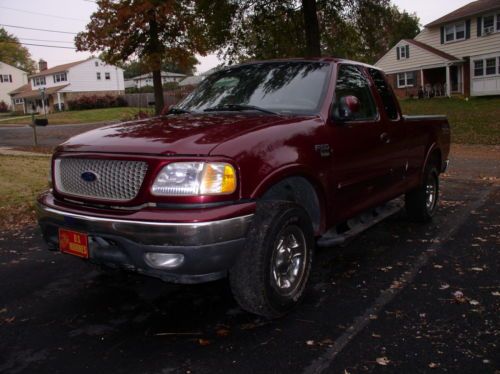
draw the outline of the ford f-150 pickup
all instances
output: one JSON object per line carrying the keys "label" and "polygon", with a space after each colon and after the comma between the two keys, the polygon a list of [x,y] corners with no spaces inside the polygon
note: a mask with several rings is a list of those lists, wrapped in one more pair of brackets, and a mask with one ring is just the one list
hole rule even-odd
{"label": "ford f-150 pickup", "polygon": [[209,76],[179,104],[157,117],[107,126],[74,137],[56,148],[52,159],[51,190],[38,197],[37,209],[39,224],[49,249],[74,255],[96,264],[129,270],[175,283],[198,283],[228,277],[234,297],[243,309],[270,318],[278,317],[286,313],[302,299],[307,284],[316,245],[330,247],[384,217],[389,202],[403,196],[408,219],[425,222],[432,218],[438,206],[439,176],[447,167],[450,144],[450,127],[445,116],[404,116],[384,74],[374,66],[333,58],[317,58],[253,62],[225,68]]}

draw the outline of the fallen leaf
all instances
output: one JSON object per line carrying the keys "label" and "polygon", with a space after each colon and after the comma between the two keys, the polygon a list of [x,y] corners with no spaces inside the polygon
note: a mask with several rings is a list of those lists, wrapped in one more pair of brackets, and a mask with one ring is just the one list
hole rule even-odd
{"label": "fallen leaf", "polygon": [[376,358],[377,365],[378,364],[383,366],[387,366],[390,362],[390,360],[386,357],[378,357],[380,358]]}
{"label": "fallen leaf", "polygon": [[227,337],[230,333],[231,332],[227,329],[221,328],[216,331],[216,335],[220,337]]}
{"label": "fallen leaf", "polygon": [[207,346],[211,344],[210,340],[201,338],[198,339],[198,344],[202,346]]}
{"label": "fallen leaf", "polygon": [[500,292],[498,291],[494,291],[490,293],[494,296],[500,296]]}
{"label": "fallen leaf", "polygon": [[438,289],[442,290],[445,290],[449,288],[450,286],[451,285],[444,283],[446,284],[441,284],[440,288]]}
{"label": "fallen leaf", "polygon": [[437,363],[432,362],[428,364],[429,368],[433,368],[431,369],[437,368],[441,365],[438,363]]}
{"label": "fallen leaf", "polygon": [[315,344],[314,340],[307,340],[306,343],[307,344],[305,345],[312,346]]}
{"label": "fallen leaf", "polygon": [[474,306],[481,304],[476,300],[470,300],[469,303]]}
{"label": "fallen leaf", "polygon": [[461,303],[467,302],[464,296],[463,292],[459,291],[455,291],[453,294],[455,300]]}
{"label": "fallen leaf", "polygon": [[444,267],[441,265],[436,264],[432,266],[437,269],[441,269]]}
{"label": "fallen leaf", "polygon": [[478,267],[473,267],[469,269],[472,271],[474,271],[481,272],[485,269]]}
{"label": "fallen leaf", "polygon": [[381,338],[381,335],[374,333],[372,333],[372,337],[375,338]]}

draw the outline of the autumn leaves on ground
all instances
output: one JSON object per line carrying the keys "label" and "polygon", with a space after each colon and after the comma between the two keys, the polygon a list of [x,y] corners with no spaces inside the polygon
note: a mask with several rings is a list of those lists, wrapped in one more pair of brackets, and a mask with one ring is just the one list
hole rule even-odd
{"label": "autumn leaves on ground", "polygon": [[25,226],[26,224],[34,222],[34,213],[33,209],[36,196],[43,190],[48,188],[48,172],[50,165],[50,158],[45,156],[35,157],[13,156],[0,156],[0,209],[3,214],[0,214],[0,230],[6,230]]}

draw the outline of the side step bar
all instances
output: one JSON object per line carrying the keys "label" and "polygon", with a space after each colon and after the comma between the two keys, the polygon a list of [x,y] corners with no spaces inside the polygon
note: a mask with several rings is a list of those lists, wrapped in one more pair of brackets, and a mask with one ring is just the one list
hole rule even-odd
{"label": "side step bar", "polygon": [[401,210],[404,204],[400,198],[389,202],[379,207],[365,212],[354,218],[349,220],[343,225],[345,229],[341,230],[339,225],[335,226],[318,239],[317,244],[320,247],[330,247],[342,244],[357,235],[380,222],[388,217],[393,215]]}

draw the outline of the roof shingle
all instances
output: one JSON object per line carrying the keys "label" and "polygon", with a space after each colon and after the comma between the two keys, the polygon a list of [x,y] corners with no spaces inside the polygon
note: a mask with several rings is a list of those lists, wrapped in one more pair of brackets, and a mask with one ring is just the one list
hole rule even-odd
{"label": "roof shingle", "polygon": [[450,22],[469,17],[497,9],[500,9],[500,0],[477,0],[466,5],[436,20],[426,25],[426,27],[430,27],[439,25],[445,23]]}

